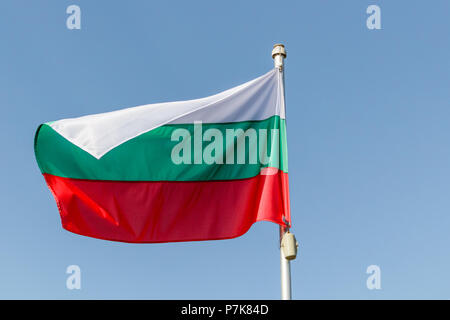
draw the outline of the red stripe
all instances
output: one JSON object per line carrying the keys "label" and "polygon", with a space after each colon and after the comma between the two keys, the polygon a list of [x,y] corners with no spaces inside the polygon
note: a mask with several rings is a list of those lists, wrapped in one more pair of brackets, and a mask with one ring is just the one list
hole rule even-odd
{"label": "red stripe", "polygon": [[283,225],[283,216],[290,222],[287,173],[278,171],[271,175],[259,175],[253,178],[237,180],[193,182],[128,182],[85,180],[73,179],[44,174],[46,181],[56,200],[61,217],[63,227],[67,230],[82,235],[108,240],[143,243],[227,239],[240,236],[247,232],[253,223],[264,220]]}

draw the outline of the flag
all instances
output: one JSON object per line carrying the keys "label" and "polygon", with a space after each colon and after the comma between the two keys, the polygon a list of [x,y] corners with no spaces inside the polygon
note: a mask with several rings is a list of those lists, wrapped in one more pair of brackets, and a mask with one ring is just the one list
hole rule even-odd
{"label": "flag", "polygon": [[35,135],[35,155],[40,169],[55,199],[61,218],[63,228],[74,233],[107,240],[143,243],[227,239],[244,235],[256,221],[269,221],[285,226],[290,226],[285,110],[281,70],[274,69],[260,77],[215,95],[194,100],[151,104],[104,113],[50,122],[40,125]]}

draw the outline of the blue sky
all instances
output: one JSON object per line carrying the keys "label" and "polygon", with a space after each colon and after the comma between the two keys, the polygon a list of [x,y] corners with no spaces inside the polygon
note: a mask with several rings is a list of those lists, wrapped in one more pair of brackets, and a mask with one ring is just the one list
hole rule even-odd
{"label": "blue sky", "polygon": [[[450,87],[450,2],[446,0],[422,1],[286,1],[281,4],[271,1],[41,1],[5,0],[0,2],[0,105],[2,112],[1,134],[3,179],[0,185],[0,298],[117,299],[278,299],[280,295],[278,229],[274,223],[258,222],[244,236],[232,240],[163,244],[128,244],[103,241],[72,234],[62,229],[56,206],[36,164],[33,151],[34,131],[40,123],[156,102],[190,99],[211,95],[262,75],[274,66],[270,54],[273,43],[285,43],[288,53],[286,64],[286,92],[291,203],[293,230],[300,244],[299,256],[292,264],[293,299],[385,299],[450,298]],[[66,267],[73,264],[79,265],[82,273],[82,290],[66,289]],[[73,3],[81,7],[81,30],[68,30],[66,8]],[[366,8],[373,3],[381,7],[381,30],[368,30]],[[368,290],[366,268],[374,264],[381,268],[381,290]]]}

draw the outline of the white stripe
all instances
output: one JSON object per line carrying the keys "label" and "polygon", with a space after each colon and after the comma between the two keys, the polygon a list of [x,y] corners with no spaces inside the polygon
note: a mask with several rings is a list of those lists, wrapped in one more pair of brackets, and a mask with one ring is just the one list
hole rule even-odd
{"label": "white stripe", "polygon": [[285,118],[284,103],[280,99],[280,75],[277,69],[273,69],[265,75],[233,88],[209,97],[193,100],[152,104],[129,108],[111,112],[55,121],[49,125],[57,132],[72,143],[98,159],[111,150],[127,141],[156,128],[168,124],[185,124],[200,120],[204,123],[215,123],[234,122],[265,119],[278,114],[281,118]]}

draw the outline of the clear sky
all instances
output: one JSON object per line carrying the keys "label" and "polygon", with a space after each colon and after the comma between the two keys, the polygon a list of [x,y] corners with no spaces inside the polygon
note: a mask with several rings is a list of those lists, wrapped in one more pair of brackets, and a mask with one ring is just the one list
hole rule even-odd
{"label": "clear sky", "polygon": [[[274,66],[270,54],[273,44],[281,42],[287,47],[286,80],[290,188],[293,230],[300,244],[299,256],[292,264],[292,286],[294,299],[335,299],[450,298],[450,0],[412,1],[347,0],[343,1],[99,1],[61,0],[45,1],[1,0],[0,5],[0,102],[2,121],[0,128],[2,180],[0,187],[0,298],[116,299],[276,299],[280,298],[278,226],[268,222],[258,222],[242,237],[230,240],[160,244],[128,244],[103,241],[72,234],[62,229],[56,205],[36,164],[33,148],[34,133],[40,123],[150,103],[199,98],[222,91],[262,75]],[[67,290],[66,285],[66,267],[74,264],[81,267],[82,290]],[[81,30],[68,30],[66,8],[73,3],[81,7]],[[375,3],[381,8],[381,30],[368,30],[366,8]],[[381,270],[381,290],[368,290],[366,268],[377,264]]]}

